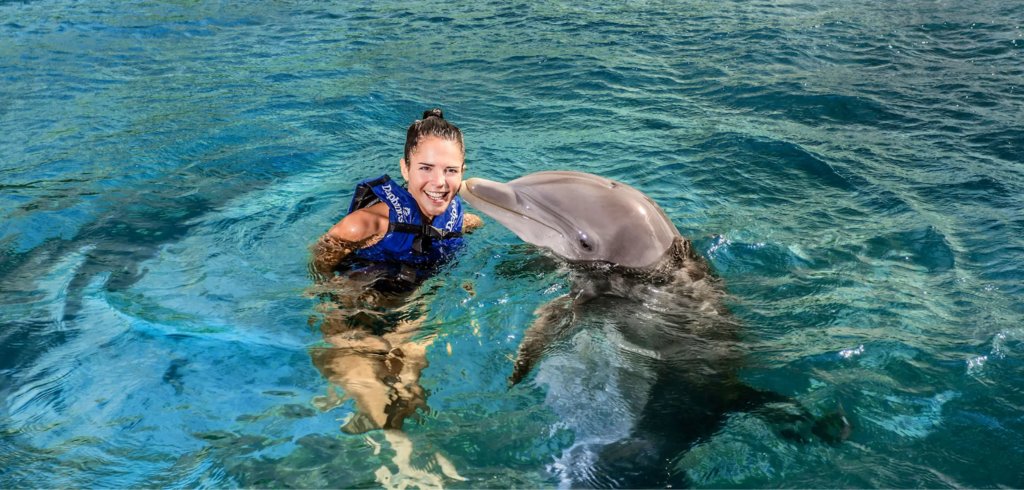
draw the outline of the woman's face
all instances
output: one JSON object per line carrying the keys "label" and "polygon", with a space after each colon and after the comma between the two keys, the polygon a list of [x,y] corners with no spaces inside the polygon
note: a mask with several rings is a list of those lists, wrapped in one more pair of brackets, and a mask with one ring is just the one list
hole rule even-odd
{"label": "woman's face", "polygon": [[402,175],[408,184],[408,190],[418,204],[426,220],[430,220],[443,213],[460,188],[464,167],[464,161],[461,149],[455,142],[436,137],[428,137],[421,140],[411,154],[408,163],[403,158],[400,162]]}

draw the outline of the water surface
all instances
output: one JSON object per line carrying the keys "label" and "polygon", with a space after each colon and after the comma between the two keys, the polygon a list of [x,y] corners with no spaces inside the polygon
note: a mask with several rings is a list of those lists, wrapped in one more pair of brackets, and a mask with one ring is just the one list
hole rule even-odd
{"label": "water surface", "polygon": [[[613,312],[597,318],[523,385],[505,389],[519,340],[537,308],[564,291],[571,276],[492,221],[474,237],[464,255],[428,282],[424,296],[431,343],[420,384],[430,392],[421,420],[403,427],[413,451],[405,470],[397,462],[403,449],[379,430],[356,436],[339,431],[352,406],[320,412],[312,402],[330,387],[311,361],[310,350],[323,342],[315,320],[319,298],[306,294],[308,245],[346,212],[355,183],[398,168],[405,128],[423,110],[437,106],[466,133],[468,175],[503,181],[539,170],[584,170],[628,183],[652,196],[725,280],[746,347],[744,383],[795,398],[818,415],[841,402],[856,428],[842,445],[789,442],[754,414],[734,413],[714,435],[664,457],[665,482],[708,487],[1023,487],[1024,290],[1024,96],[1024,12],[1015,2],[600,2],[592,4],[479,2],[132,2],[113,4],[87,1],[0,1],[0,475],[2,487],[339,487],[346,486],[553,487],[565,484],[565,459],[586,437],[628,437],[630,416],[556,399],[616,369],[610,365],[583,372],[580,384],[552,381],[588,345],[616,360]],[[443,476],[434,454],[442,454],[466,481]],[[628,391],[610,391],[609,404]]]}

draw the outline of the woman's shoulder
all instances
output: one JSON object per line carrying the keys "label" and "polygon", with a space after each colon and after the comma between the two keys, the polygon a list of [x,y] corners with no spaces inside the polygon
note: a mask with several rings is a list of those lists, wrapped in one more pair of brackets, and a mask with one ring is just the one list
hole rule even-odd
{"label": "woman's shoulder", "polygon": [[[328,231],[328,235],[333,238],[347,242],[361,242],[375,238],[374,242],[378,241],[387,232],[389,216],[389,207],[382,202],[353,212],[346,216]],[[362,246],[367,246],[372,243],[367,243]]]}

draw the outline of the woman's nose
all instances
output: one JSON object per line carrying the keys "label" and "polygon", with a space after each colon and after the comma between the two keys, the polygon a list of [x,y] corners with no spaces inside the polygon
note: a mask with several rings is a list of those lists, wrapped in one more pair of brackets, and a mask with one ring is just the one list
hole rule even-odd
{"label": "woman's nose", "polygon": [[444,169],[436,169],[431,173],[431,177],[430,181],[434,184],[439,186],[443,186],[445,182],[444,173]]}

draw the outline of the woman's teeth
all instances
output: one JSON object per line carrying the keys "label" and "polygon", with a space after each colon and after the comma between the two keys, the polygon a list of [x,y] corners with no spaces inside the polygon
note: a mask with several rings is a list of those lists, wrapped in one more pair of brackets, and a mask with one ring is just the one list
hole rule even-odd
{"label": "woman's teeth", "polygon": [[424,191],[427,196],[432,200],[436,202],[444,202],[444,198],[447,196],[448,192],[434,192]]}

